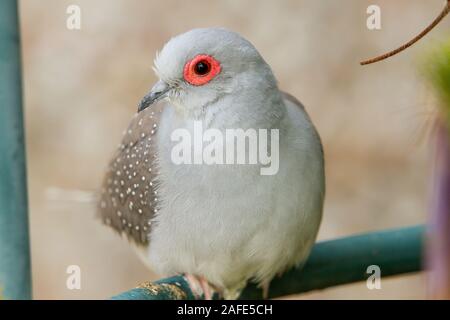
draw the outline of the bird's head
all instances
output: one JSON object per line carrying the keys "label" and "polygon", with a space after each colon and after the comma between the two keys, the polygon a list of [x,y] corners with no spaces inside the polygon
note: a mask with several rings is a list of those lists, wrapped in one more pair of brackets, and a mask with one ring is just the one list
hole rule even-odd
{"label": "bird's head", "polygon": [[142,100],[139,106],[139,111],[144,110],[158,100],[167,99],[174,105],[177,110],[185,114],[200,114],[205,112],[211,107],[226,99],[234,103],[250,103],[263,98],[264,94],[260,93],[277,89],[276,81],[270,68],[251,43],[236,33],[222,28],[207,28],[203,29],[195,29],[172,38],[163,48],[157,56],[154,63],[154,68],[159,80]]}

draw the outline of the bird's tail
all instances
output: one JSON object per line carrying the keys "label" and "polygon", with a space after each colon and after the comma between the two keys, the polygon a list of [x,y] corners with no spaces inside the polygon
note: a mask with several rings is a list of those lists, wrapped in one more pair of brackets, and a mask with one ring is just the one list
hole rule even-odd
{"label": "bird's tail", "polygon": [[47,201],[53,204],[75,204],[73,203],[81,204],[85,204],[94,206],[98,203],[99,195],[96,191],[92,190],[71,189],[67,189],[51,186],[53,187],[48,187],[45,191],[45,197]]}

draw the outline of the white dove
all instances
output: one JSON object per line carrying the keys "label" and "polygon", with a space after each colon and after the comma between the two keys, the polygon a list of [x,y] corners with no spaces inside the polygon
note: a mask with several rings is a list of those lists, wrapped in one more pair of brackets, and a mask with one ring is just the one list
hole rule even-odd
{"label": "white dove", "polygon": [[[184,274],[194,292],[209,299],[216,290],[226,299],[236,299],[249,280],[255,282],[263,288],[266,297],[270,281],[278,274],[305,261],[315,241],[322,215],[325,187],[323,152],[320,138],[302,105],[293,97],[280,91],[271,69],[251,43],[236,33],[220,28],[193,29],[171,39],[163,48],[155,60],[154,67],[159,80],[142,101],[106,174],[99,204],[99,213],[103,221],[138,245],[140,254],[152,269],[162,275]],[[214,129],[216,139],[231,129],[239,129],[246,133],[247,143],[252,137],[251,132],[272,132],[267,138],[273,156],[277,156],[279,162],[270,174],[262,174],[263,163],[222,163],[218,160],[193,163],[175,163],[174,148],[179,147],[179,140],[174,139],[174,131],[196,135],[195,128],[200,124],[203,130]],[[201,140],[207,145],[205,136],[193,140],[192,156],[203,155],[194,144]],[[243,157],[251,157],[252,148],[245,144]],[[229,141],[222,142],[216,141],[219,148],[228,146]],[[191,149],[189,145],[182,156],[188,157]],[[235,160],[233,153],[228,160]]]}

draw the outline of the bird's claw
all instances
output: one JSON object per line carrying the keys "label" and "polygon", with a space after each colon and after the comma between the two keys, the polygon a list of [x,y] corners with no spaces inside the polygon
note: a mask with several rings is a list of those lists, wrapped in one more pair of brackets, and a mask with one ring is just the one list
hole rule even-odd
{"label": "bird's claw", "polygon": [[216,291],[208,282],[205,278],[196,276],[191,274],[185,274],[184,276],[192,292],[197,299],[199,299],[203,296],[205,300],[212,300],[213,296]]}

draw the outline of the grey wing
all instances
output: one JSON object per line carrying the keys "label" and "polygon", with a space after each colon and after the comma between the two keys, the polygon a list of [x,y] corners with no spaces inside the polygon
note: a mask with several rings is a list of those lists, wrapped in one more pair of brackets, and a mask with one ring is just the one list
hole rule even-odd
{"label": "grey wing", "polygon": [[158,199],[155,187],[157,178],[156,157],[156,145],[157,131],[161,113],[164,106],[164,103],[158,103],[135,115],[123,137],[122,142],[109,164],[102,186],[101,195],[98,205],[98,215],[105,224],[111,227],[121,235],[126,235],[129,240],[139,245],[147,246],[151,229],[151,221],[158,208]]}
{"label": "grey wing", "polygon": [[301,110],[302,110],[308,119],[313,129],[314,134],[320,145],[320,149],[323,159],[323,147],[320,136],[317,131],[310,118],[305,108],[301,102],[296,98],[292,95],[286,92],[282,91],[281,92],[282,96],[285,102],[287,101],[293,104]]}
{"label": "grey wing", "polygon": [[306,112],[306,111],[302,103],[296,98],[292,95],[286,92],[282,91],[281,92],[283,99],[288,101],[292,103],[301,109]]}

